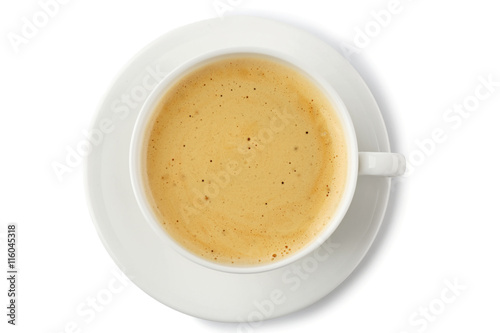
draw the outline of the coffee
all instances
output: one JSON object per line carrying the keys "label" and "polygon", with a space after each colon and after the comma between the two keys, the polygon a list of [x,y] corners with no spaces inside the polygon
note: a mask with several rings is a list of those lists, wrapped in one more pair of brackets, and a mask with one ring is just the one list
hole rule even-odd
{"label": "coffee", "polygon": [[341,124],[327,97],[311,79],[293,66],[268,56],[239,54],[216,58],[193,69],[173,83],[157,105],[149,124],[145,144],[145,178],[150,202],[166,232],[183,247],[201,257],[221,264],[250,265],[264,264],[290,256],[309,244],[327,226],[341,199],[346,181],[348,165],[346,142]]}

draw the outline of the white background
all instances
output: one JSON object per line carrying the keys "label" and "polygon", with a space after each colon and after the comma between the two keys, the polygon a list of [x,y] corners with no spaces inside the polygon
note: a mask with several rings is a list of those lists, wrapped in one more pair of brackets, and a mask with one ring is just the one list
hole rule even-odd
{"label": "white background", "polygon": [[[399,11],[379,31],[372,15],[390,7],[390,0],[325,1],[257,0],[231,0],[235,8],[223,15],[253,14],[289,22],[321,36],[339,50],[346,45],[359,46],[358,52],[350,57],[351,62],[364,78],[378,100],[388,127],[393,150],[405,154],[415,166],[413,174],[394,183],[393,197],[383,226],[370,252],[350,278],[325,299],[303,311],[262,323],[255,332],[309,332],[327,330],[333,332],[463,332],[499,330],[500,286],[499,253],[500,220],[499,199],[500,86],[493,87],[489,96],[475,105],[473,96],[482,76],[500,83],[500,50],[498,9],[492,0],[458,1],[400,0]],[[100,242],[88,212],[84,191],[82,166],[58,180],[50,164],[64,159],[67,145],[73,147],[82,139],[82,130],[88,127],[101,99],[115,76],[132,56],[148,43],[168,31],[193,22],[218,16],[213,0],[69,1],[34,35],[15,48],[7,37],[21,33],[24,18],[30,19],[42,9],[36,0],[2,1],[0,7],[1,36],[0,47],[0,143],[1,147],[0,180],[0,278],[0,332],[72,332],[71,322],[77,322],[79,332],[237,332],[238,325],[215,323],[190,317],[160,304],[132,284],[114,283],[120,291],[87,323],[77,313],[77,308],[115,282],[116,266]],[[10,222],[18,222],[19,236],[18,327],[8,326],[5,305],[7,301],[5,230]],[[447,122],[443,118],[451,107],[469,102],[472,110],[466,117]],[[417,324],[411,321],[415,314],[430,307],[432,317]],[[438,127],[444,131],[445,141],[431,145],[428,141]],[[449,293],[446,281],[464,286],[465,290]],[[358,33],[365,28],[372,28],[368,42]],[[416,142],[426,141],[425,154]]]}

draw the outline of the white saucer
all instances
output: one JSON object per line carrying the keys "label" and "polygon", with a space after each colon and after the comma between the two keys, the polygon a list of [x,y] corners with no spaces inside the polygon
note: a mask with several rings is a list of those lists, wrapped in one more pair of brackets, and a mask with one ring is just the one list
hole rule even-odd
{"label": "white saucer", "polygon": [[[150,72],[155,69],[167,73],[194,56],[222,48],[248,46],[274,49],[307,60],[327,79],[340,95],[350,111],[357,135],[359,151],[390,151],[388,137],[381,114],[372,95],[362,79],[350,64],[330,46],[315,36],[289,25],[257,17],[233,16],[223,19],[213,19],[192,24],[166,34],[149,45],[133,58],[116,79],[104,99],[92,127],[107,129],[101,143],[94,146],[86,164],[86,182],[89,205],[94,222],[102,241],[115,262],[136,285],[160,302],[187,314],[205,319],[228,322],[258,321],[288,314],[312,304],[328,294],[350,275],[369,249],[382,222],[390,193],[390,179],[382,177],[360,177],[352,204],[344,220],[328,241],[331,254],[324,248],[294,264],[266,273],[238,275],[216,271],[192,263],[169,248],[165,248],[143,218],[132,192],[128,163],[131,133],[138,113],[146,96],[141,97],[155,81]],[[120,101],[123,95],[132,95],[138,102],[131,101],[129,106]],[[102,121],[112,122],[113,126],[102,126]]]}

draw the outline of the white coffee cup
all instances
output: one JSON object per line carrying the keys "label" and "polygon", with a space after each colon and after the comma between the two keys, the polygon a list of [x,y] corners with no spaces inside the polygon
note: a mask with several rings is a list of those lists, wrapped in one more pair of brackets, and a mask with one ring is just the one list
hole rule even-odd
{"label": "white coffee cup", "polygon": [[[285,266],[302,258],[316,249],[329,238],[341,222],[345,215],[353,198],[359,176],[375,176],[390,177],[403,175],[405,168],[405,159],[401,154],[382,152],[358,152],[356,134],[348,110],[338,94],[320,74],[311,71],[307,63],[303,63],[289,55],[279,53],[273,50],[250,48],[232,48],[200,55],[194,58],[190,59],[167,75],[153,90],[145,102],[138,116],[133,132],[130,149],[130,174],[135,197],[147,223],[164,242],[165,246],[169,246],[188,259],[206,267],[230,273],[257,273],[271,270]],[[148,127],[156,107],[168,89],[181,77],[188,73],[193,68],[220,57],[233,54],[262,55],[276,58],[289,64],[307,75],[323,92],[329,99],[343,127],[347,148],[348,169],[345,186],[342,197],[336,210],[329,223],[315,239],[302,249],[283,259],[260,265],[242,266],[226,265],[207,260],[187,250],[171,237],[160,224],[148,198],[145,176],[145,142]]]}

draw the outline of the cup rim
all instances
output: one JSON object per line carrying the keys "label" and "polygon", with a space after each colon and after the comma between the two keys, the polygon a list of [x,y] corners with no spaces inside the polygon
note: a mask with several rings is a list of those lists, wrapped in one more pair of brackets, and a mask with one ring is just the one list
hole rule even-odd
{"label": "cup rim", "polygon": [[[269,271],[288,265],[301,259],[315,250],[329,238],[341,223],[349,207],[355,192],[358,175],[358,150],[355,130],[347,108],[339,95],[331,85],[320,75],[311,71],[305,63],[300,64],[292,56],[269,49],[250,47],[237,47],[235,48],[227,48],[198,55],[188,60],[173,70],[160,81],[151,92],[145,101],[139,113],[132,132],[129,155],[129,168],[133,192],[140,209],[149,226],[162,241],[186,258],[205,267],[228,273],[257,273]],[[163,96],[176,81],[194,68],[219,57],[229,56],[231,55],[260,55],[277,59],[291,65],[309,78],[323,93],[330,101],[342,126],[346,140],[348,165],[345,186],[342,197],[329,222],[318,235],[300,250],[289,256],[274,262],[257,265],[228,265],[217,263],[203,258],[191,252],[178,243],[160,224],[156,215],[153,210],[147,197],[145,180],[142,172],[144,165],[143,154],[144,140],[150,119]]]}

